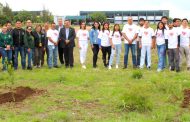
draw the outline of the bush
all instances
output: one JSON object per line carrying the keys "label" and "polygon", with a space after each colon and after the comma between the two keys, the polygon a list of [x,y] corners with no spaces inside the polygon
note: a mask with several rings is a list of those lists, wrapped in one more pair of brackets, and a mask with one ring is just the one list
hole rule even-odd
{"label": "bush", "polygon": [[133,71],[132,78],[135,79],[141,79],[143,77],[143,73],[141,71],[137,70],[138,71]]}
{"label": "bush", "polygon": [[146,86],[140,86],[142,87],[137,86],[137,87],[130,88],[128,92],[125,93],[122,97],[122,105],[119,107],[121,108],[125,111],[131,111],[129,112],[134,111],[143,112],[152,111],[153,107],[153,104],[150,98],[151,98],[149,94],[149,90],[145,89],[148,87]]}

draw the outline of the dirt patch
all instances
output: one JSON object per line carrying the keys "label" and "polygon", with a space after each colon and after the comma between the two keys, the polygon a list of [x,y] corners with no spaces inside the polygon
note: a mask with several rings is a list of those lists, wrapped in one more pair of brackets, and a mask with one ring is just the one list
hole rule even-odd
{"label": "dirt patch", "polygon": [[32,96],[33,95],[37,95],[41,94],[45,92],[46,91],[42,90],[33,89],[29,87],[25,87],[19,86],[21,87],[16,87],[12,92],[10,91],[6,93],[0,94],[0,104],[6,103],[9,102],[20,102],[27,98],[28,97]]}
{"label": "dirt patch", "polygon": [[190,89],[186,89],[182,92],[184,92],[184,99],[181,106],[183,108],[188,108],[190,104]]}

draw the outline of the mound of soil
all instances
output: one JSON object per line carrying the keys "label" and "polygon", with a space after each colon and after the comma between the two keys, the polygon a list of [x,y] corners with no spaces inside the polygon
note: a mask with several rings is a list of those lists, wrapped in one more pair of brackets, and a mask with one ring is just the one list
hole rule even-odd
{"label": "mound of soil", "polygon": [[183,108],[188,108],[190,104],[190,89],[185,89],[184,92],[184,99],[181,106]]}
{"label": "mound of soil", "polygon": [[43,93],[43,90],[41,90],[33,89],[29,87],[25,87],[19,86],[21,87],[16,87],[12,92],[8,92],[6,93],[0,94],[0,104],[1,104],[9,102],[20,102],[27,98],[28,97],[33,96],[31,95],[39,94]]}

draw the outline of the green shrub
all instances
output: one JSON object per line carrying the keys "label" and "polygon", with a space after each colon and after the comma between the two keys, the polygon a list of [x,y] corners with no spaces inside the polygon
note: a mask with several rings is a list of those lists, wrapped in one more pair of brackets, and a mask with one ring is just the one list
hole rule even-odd
{"label": "green shrub", "polygon": [[153,104],[150,98],[151,98],[150,94],[149,93],[149,89],[146,84],[145,86],[134,86],[134,87],[129,89],[128,92],[125,93],[122,97],[122,105],[119,107],[123,109],[121,110],[132,112],[132,111],[143,112],[152,111],[153,107]]}
{"label": "green shrub", "polygon": [[132,78],[135,79],[141,79],[143,77],[143,73],[141,71],[137,70],[135,71],[133,71]]}

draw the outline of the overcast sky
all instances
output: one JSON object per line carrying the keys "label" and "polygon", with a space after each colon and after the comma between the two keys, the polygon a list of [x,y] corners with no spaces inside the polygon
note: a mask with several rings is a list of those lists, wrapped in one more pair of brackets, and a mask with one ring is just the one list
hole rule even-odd
{"label": "overcast sky", "polygon": [[66,15],[79,15],[79,11],[89,10],[93,11],[104,10],[113,10],[111,11],[120,10],[170,10],[170,16],[174,18],[175,17],[186,18],[190,19],[190,0],[0,0],[1,3],[5,4],[6,1],[14,11],[23,10],[31,10],[29,11],[36,10],[42,10],[44,5],[47,9],[48,9],[55,15],[61,16]]}

